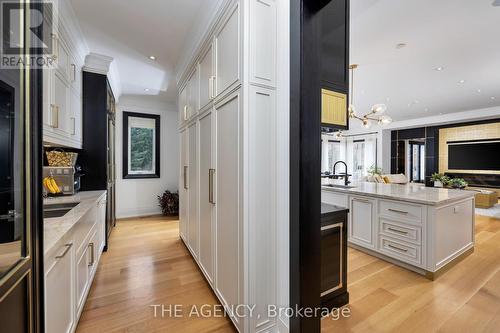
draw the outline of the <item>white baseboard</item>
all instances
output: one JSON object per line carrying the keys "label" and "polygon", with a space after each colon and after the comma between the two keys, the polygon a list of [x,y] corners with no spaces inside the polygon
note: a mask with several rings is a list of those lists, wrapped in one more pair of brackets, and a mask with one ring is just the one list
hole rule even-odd
{"label": "white baseboard", "polygon": [[132,208],[117,210],[116,215],[117,219],[127,218],[138,217],[161,214],[162,213],[160,208],[158,207],[144,207],[142,208]]}

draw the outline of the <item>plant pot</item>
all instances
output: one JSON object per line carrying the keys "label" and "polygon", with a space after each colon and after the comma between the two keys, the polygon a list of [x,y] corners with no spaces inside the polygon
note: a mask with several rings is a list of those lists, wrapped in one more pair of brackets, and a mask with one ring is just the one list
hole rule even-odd
{"label": "plant pot", "polygon": [[440,181],[434,181],[434,187],[441,188],[443,188],[443,183]]}

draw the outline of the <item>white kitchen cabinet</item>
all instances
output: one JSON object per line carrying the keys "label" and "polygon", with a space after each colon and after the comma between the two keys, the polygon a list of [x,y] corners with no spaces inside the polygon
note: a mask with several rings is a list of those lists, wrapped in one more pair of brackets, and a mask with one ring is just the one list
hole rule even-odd
{"label": "white kitchen cabinet", "polygon": [[212,161],[213,145],[212,131],[213,122],[212,124],[213,114],[210,112],[199,120],[200,145],[199,150],[199,223],[199,237],[200,241],[199,260],[202,267],[207,278],[212,285],[213,281],[213,269],[214,259],[213,255],[214,251],[214,217],[213,217],[215,206],[215,172]]}
{"label": "white kitchen cabinet", "polygon": [[197,66],[195,69],[187,83],[188,91],[187,108],[188,118],[191,119],[198,113],[199,105],[199,71]]}
{"label": "white kitchen cabinet", "polygon": [[80,149],[82,146],[82,82],[81,72],[83,64],[82,57],[77,55],[77,52],[71,48],[72,43],[67,35],[64,28],[60,26],[59,32],[54,35],[54,42],[56,61],[54,67],[43,70],[43,95],[44,99],[43,108],[43,142],[56,146],[63,146]]}
{"label": "white kitchen cabinet", "polygon": [[[216,182],[216,235],[217,239],[216,248],[217,255],[216,266],[216,288],[226,305],[234,305],[241,304],[240,274],[242,259],[240,255],[241,247],[241,236],[240,195],[241,177],[240,142],[241,138],[240,131],[241,103],[239,90],[215,106],[216,132],[216,169],[217,173]],[[240,319],[235,317],[236,322]]]}
{"label": "white kitchen cabinet", "polygon": [[73,273],[75,264],[73,243],[70,239],[66,239],[66,242],[62,242],[58,249],[50,258],[46,258],[46,265],[48,262],[48,267],[46,267],[45,280],[45,290],[46,300],[45,304],[46,328],[45,332],[58,333],[64,333],[71,332],[75,323],[75,302],[74,297],[75,281]]}
{"label": "white kitchen cabinet", "polygon": [[199,110],[203,109],[210,104],[214,97],[215,92],[214,89],[215,78],[214,74],[213,57],[213,42],[209,46],[202,55],[199,64],[200,81],[199,83],[200,87],[199,89],[200,93]]}
{"label": "white kitchen cabinet", "polygon": [[93,280],[104,244],[106,195],[93,205],[53,248],[44,254],[45,278],[45,331],[53,333],[71,333],[76,330],[78,319],[82,311]]}
{"label": "white kitchen cabinet", "polygon": [[233,86],[239,83],[240,79],[240,61],[241,57],[240,46],[240,7],[239,3],[236,3],[227,14],[215,34],[216,58],[216,78],[215,82],[216,90],[216,96],[219,97],[226,92],[229,92]]}
{"label": "white kitchen cabinet", "polygon": [[178,102],[179,112],[179,122],[180,126],[182,126],[187,122],[188,118],[188,91],[189,89],[187,83],[181,90],[179,94]]}
{"label": "white kitchen cabinet", "polygon": [[375,249],[377,245],[376,243],[377,229],[376,206],[376,200],[370,199],[365,197],[349,196],[349,211],[348,240],[353,243],[368,248]]}
{"label": "white kitchen cabinet", "polygon": [[[207,34],[196,47],[179,79],[179,130],[180,134],[179,213],[181,237],[221,303],[227,308],[230,317],[239,332],[273,332],[278,330],[278,318],[265,314],[268,305],[278,304],[280,278],[285,279],[286,272],[278,274],[279,261],[276,246],[280,233],[277,226],[279,222],[278,201],[278,161],[280,154],[276,154],[277,135],[279,128],[277,100],[279,91],[276,78],[277,48],[277,8],[274,0],[222,1]],[[230,311],[241,304],[256,304],[254,318],[237,316]],[[259,55],[258,62],[253,62],[242,54],[253,55],[256,51]],[[243,73],[248,73],[248,80],[243,80]],[[251,12],[260,19],[251,19]],[[255,51],[254,46],[267,48]],[[193,90],[198,97],[193,98]],[[186,182],[188,189],[183,189]]]}
{"label": "white kitchen cabinet", "polygon": [[184,129],[180,134],[180,170],[179,177],[179,213],[180,235],[187,244],[188,240],[188,218],[189,220],[188,211],[189,203],[187,179],[188,175],[188,165],[187,161],[188,155],[188,130]]}
{"label": "white kitchen cabinet", "polygon": [[77,253],[75,276],[76,274],[75,289],[76,293],[75,293],[77,308],[77,312],[83,308],[85,301],[85,295],[89,282],[90,275],[89,274],[89,249],[86,245]]}
{"label": "white kitchen cabinet", "polygon": [[188,170],[187,168],[188,176],[188,199],[189,203],[188,208],[188,243],[194,256],[198,258],[199,242],[199,231],[198,208],[198,197],[197,199],[198,191],[198,175],[197,153],[198,133],[197,124],[195,123],[188,128],[189,137],[188,142]]}

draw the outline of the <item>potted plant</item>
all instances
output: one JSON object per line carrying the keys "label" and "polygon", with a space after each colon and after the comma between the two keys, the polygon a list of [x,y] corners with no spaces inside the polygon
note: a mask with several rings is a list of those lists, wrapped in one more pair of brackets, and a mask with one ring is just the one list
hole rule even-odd
{"label": "potted plant", "polygon": [[372,165],[367,171],[367,173],[371,176],[380,175],[378,176],[382,175],[383,171],[382,168],[379,168],[374,165]]}
{"label": "potted plant", "polygon": [[441,188],[445,186],[449,181],[449,177],[443,174],[437,173],[433,173],[430,180],[434,182],[434,187]]}
{"label": "potted plant", "polygon": [[169,216],[178,215],[179,209],[179,196],[178,192],[173,193],[167,190],[160,196],[158,196],[159,206],[161,207],[163,215]]}
{"label": "potted plant", "polygon": [[456,189],[462,189],[468,186],[468,184],[464,179],[460,178],[454,178],[450,180],[449,179],[448,184],[449,186]]}

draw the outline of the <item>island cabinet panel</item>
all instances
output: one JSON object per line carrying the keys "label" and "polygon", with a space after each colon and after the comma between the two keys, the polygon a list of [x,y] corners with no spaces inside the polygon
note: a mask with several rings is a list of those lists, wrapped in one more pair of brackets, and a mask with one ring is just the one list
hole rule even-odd
{"label": "island cabinet panel", "polygon": [[356,196],[354,197],[350,197],[349,202],[350,219],[349,220],[349,241],[356,244],[372,249],[376,249],[376,236],[377,232],[376,211],[376,200]]}
{"label": "island cabinet panel", "polygon": [[[385,185],[381,187],[377,185],[360,183],[352,190],[339,190],[326,187],[322,187],[322,202],[341,205],[347,201],[349,210],[348,242],[351,246],[395,263],[433,279],[446,270],[445,266],[452,264],[462,257],[471,253],[474,246],[474,223],[475,216],[474,205],[474,192],[460,190],[428,188],[422,187],[416,193],[405,193],[399,185]],[[389,195],[390,190],[397,193]]]}

